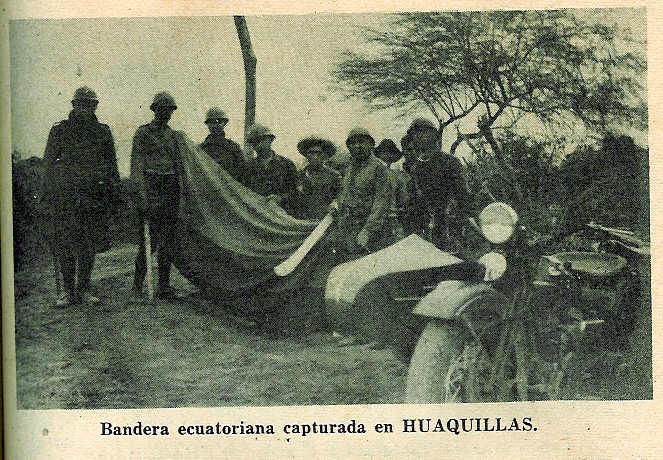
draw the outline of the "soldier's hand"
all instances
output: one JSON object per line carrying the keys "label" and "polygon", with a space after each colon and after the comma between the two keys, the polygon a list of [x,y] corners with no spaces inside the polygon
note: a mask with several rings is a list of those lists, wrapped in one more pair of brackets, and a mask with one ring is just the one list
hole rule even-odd
{"label": "soldier's hand", "polygon": [[267,196],[267,198],[269,201],[273,201],[278,204],[279,204],[282,202],[282,198],[280,195],[276,194],[271,194]]}
{"label": "soldier's hand", "polygon": [[329,205],[328,208],[328,212],[334,217],[338,214],[339,210],[339,206],[337,200],[333,200]]}
{"label": "soldier's hand", "polygon": [[366,248],[368,244],[369,236],[368,232],[365,230],[361,230],[357,236],[357,242],[360,247],[365,248]]}
{"label": "soldier's hand", "polygon": [[484,279],[484,281],[493,281],[501,277],[505,272],[507,267],[507,263],[506,259],[503,255],[496,252],[491,252],[484,255],[477,261],[486,268]]}

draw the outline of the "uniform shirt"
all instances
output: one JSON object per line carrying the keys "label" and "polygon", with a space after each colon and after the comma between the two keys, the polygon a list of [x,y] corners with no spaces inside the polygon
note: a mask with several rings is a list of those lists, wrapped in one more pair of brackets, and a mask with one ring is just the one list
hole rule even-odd
{"label": "uniform shirt", "polygon": [[393,169],[389,169],[389,174],[392,186],[392,210],[400,212],[404,211],[408,202],[408,184],[411,179],[410,175],[401,170]]}
{"label": "uniform shirt", "polygon": [[134,172],[150,172],[158,174],[170,174],[175,173],[176,168],[175,164],[176,148],[176,143],[173,130],[167,125],[158,125],[152,122],[139,127],[134,135],[133,142],[131,160],[131,172],[133,177]]}
{"label": "uniform shirt", "polygon": [[295,190],[296,184],[296,167],[292,161],[279,155],[272,151],[272,155],[266,164],[262,159],[256,158],[248,161],[241,177],[241,182],[255,192],[265,196],[276,194],[287,200]]}
{"label": "uniform shirt", "polygon": [[391,201],[391,189],[387,166],[372,154],[365,163],[359,164],[351,163],[348,167],[342,182],[342,189],[338,197],[339,211],[339,229],[341,235],[346,234],[347,242],[350,248],[355,244],[356,236],[365,229],[369,236],[369,242],[377,242],[383,238],[384,225],[389,209]]}
{"label": "uniform shirt", "polygon": [[298,173],[297,182],[297,203],[295,213],[297,217],[314,220],[322,219],[328,212],[328,207],[332,200],[336,198],[339,193],[341,184],[341,174],[326,166],[324,166],[316,171],[312,171],[307,167]]}
{"label": "uniform shirt", "polygon": [[160,125],[153,122],[138,127],[134,136],[131,157],[130,180],[144,199],[145,197],[145,173],[158,174],[162,175],[177,174],[181,171],[178,154],[177,144],[175,138],[175,132],[167,125]]}
{"label": "uniform shirt", "polygon": [[408,182],[408,201],[404,226],[408,233],[421,232],[428,224],[431,215],[435,216],[439,230],[443,226],[447,207],[451,199],[455,199],[458,205],[458,211],[461,217],[468,217],[472,211],[472,200],[468,190],[462,165],[458,159],[448,154],[437,153],[427,162],[418,161],[414,162],[411,168],[412,179]]}
{"label": "uniform shirt", "polygon": [[206,138],[200,145],[203,150],[232,176],[237,179],[241,173],[245,162],[242,150],[236,142],[226,138],[224,134],[217,135],[213,134],[209,134]]}

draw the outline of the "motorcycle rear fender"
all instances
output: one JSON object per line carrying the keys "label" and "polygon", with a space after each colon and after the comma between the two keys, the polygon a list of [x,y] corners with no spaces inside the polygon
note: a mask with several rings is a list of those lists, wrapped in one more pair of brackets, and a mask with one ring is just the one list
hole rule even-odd
{"label": "motorcycle rear fender", "polygon": [[451,320],[457,319],[466,314],[472,315],[477,314],[490,313],[502,319],[508,301],[506,297],[486,283],[481,283],[453,280],[439,282],[436,288],[420,300],[411,312],[416,315],[432,318]]}

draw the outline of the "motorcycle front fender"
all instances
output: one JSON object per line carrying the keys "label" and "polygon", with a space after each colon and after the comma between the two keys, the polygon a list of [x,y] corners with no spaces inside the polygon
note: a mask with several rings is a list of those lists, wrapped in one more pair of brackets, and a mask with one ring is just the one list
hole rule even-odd
{"label": "motorcycle front fender", "polygon": [[419,316],[448,320],[455,320],[467,315],[474,316],[478,315],[483,316],[488,314],[502,318],[506,309],[508,301],[506,297],[486,283],[482,283],[454,280],[448,280],[439,283],[434,290],[421,299],[415,306],[412,313]]}

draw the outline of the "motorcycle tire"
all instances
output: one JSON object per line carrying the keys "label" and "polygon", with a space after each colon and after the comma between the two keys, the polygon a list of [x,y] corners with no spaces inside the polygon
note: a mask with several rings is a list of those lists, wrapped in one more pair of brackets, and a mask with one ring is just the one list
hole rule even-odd
{"label": "motorcycle tire", "polygon": [[[490,401],[495,400],[477,389],[475,383],[478,370],[475,365],[482,359],[486,359],[487,354],[483,348],[460,323],[441,320],[431,320],[425,327],[417,343],[409,366],[405,399],[405,403],[449,403]],[[472,368],[458,373],[458,363],[462,361],[468,350],[472,350],[473,358],[465,361],[465,365]],[[462,376],[459,382],[458,375]]]}

